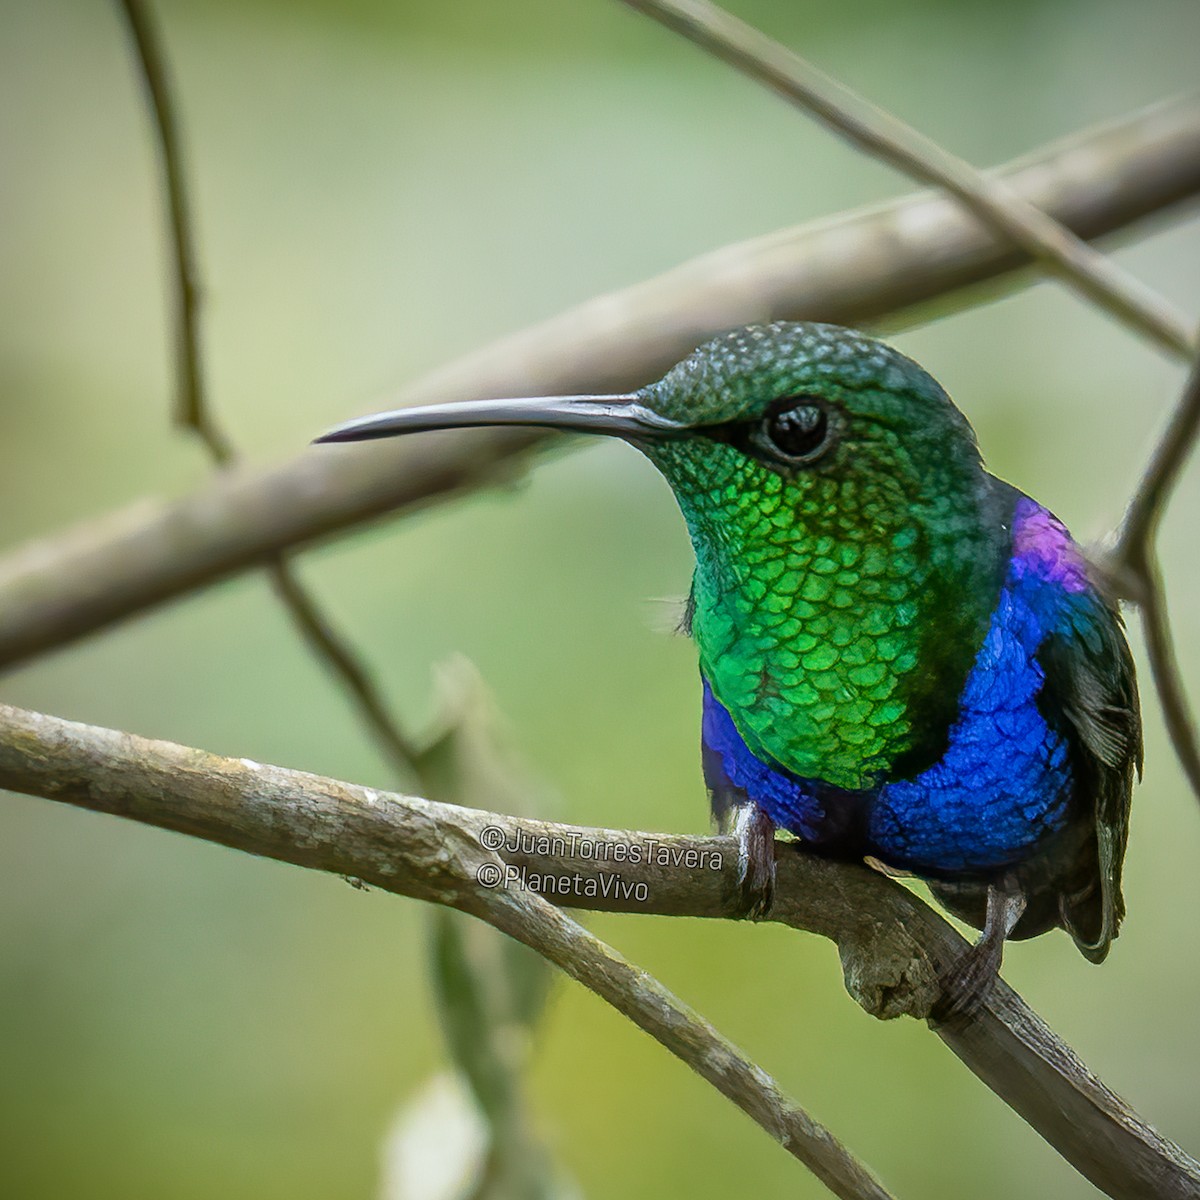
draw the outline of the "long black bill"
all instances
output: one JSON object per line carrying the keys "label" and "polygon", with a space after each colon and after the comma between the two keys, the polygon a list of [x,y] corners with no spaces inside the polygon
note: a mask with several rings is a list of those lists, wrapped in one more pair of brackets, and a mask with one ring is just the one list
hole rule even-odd
{"label": "long black bill", "polygon": [[318,443],[341,442],[377,439],[411,433],[456,428],[502,425],[537,426],[637,439],[659,439],[685,435],[687,427],[671,421],[648,408],[635,396],[597,396],[583,395],[459,402],[406,408],[351,420],[314,439]]}

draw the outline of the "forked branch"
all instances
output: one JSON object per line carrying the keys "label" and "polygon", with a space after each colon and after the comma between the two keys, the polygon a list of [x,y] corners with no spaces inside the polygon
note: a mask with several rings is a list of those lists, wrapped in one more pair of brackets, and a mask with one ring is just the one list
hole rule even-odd
{"label": "forked branch", "polygon": [[[820,1157],[836,1143],[686,1007],[535,894],[574,907],[680,916],[737,918],[740,914],[734,840],[556,825],[397,795],[0,706],[0,787],[124,817],[297,865],[360,879],[374,887],[471,912],[539,950],[621,1009],[717,1086],[832,1185],[834,1175],[847,1182],[839,1195],[882,1195],[871,1177],[841,1154]],[[1200,1165],[1156,1132],[1083,1066],[1011,989],[1000,983],[976,1018],[936,1030],[958,1056],[1087,1178],[1120,1200],[1180,1200],[1200,1194]],[[865,867],[822,860],[780,844],[774,920],[830,938],[838,944],[850,992],[875,1016],[927,1015],[938,993],[937,976],[967,945],[942,918],[905,888]]]}
{"label": "forked branch", "polygon": [[1116,590],[1138,606],[1153,677],[1171,741],[1194,794],[1200,799],[1200,741],[1174,648],[1156,544],[1158,528],[1167,503],[1183,467],[1195,446],[1200,427],[1200,361],[1193,367],[1182,394],[1157,443],[1120,526],[1114,533],[1112,550],[1100,560]]}
{"label": "forked branch", "polygon": [[[667,989],[531,889],[479,884],[505,868],[504,860],[486,848],[486,813],[372,790],[340,782],[68,722],[0,705],[0,787],[119,815],[273,858],[352,877],[369,885],[471,913],[536,950],[631,1019],[735,1103],[844,1200],[889,1200],[890,1195],[833,1135],[782,1092],[772,1078]],[[528,832],[545,827],[536,822],[515,822]]]}

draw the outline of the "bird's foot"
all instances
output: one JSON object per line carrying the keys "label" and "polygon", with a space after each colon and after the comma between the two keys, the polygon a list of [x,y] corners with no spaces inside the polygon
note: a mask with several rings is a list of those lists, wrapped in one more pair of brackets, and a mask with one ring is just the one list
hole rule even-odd
{"label": "bird's foot", "polygon": [[1002,960],[1002,951],[981,940],[964,952],[939,978],[940,995],[930,1014],[936,1022],[945,1023],[966,1019],[975,1015],[985,1002],[998,976]]}
{"label": "bird's foot", "polygon": [[735,830],[739,846],[739,863],[738,884],[746,918],[754,920],[764,919],[769,913],[773,903],[776,875],[775,862],[774,821],[760,808],[752,803],[737,808]]}
{"label": "bird's foot", "polygon": [[967,1019],[975,1015],[985,1002],[998,977],[1002,963],[1004,944],[1025,909],[1025,896],[1011,881],[1006,880],[1000,885],[989,885],[985,926],[980,939],[959,957],[939,978],[941,993],[930,1015],[937,1023],[948,1023]]}

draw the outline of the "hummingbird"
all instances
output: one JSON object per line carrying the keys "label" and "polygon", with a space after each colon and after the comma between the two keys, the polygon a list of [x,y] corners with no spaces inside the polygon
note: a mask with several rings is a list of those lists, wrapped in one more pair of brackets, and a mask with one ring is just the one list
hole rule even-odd
{"label": "hummingbird", "polygon": [[982,934],[943,977],[937,1018],[948,1020],[976,1009],[999,972],[1005,943],[1062,927],[1089,961],[1103,961],[1125,915],[1121,881],[1134,777],[1142,772],[1142,739],[1135,671],[1119,612],[1066,528],[1047,508],[986,470],[970,423],[930,374],[891,346],[853,330],[827,324],[777,322],[740,328],[702,345],[656,382],[628,395],[582,395],[449,403],[403,409],[349,421],[316,440],[344,442],[458,427],[522,424],[619,437],[643,452],[671,486],[694,547],[695,566],[682,626],[697,644],[702,690],[701,759],[715,817],[738,834],[740,881],[748,916],[767,915],[774,886],[776,830],[784,830],[811,852],[923,878],[946,909]]}

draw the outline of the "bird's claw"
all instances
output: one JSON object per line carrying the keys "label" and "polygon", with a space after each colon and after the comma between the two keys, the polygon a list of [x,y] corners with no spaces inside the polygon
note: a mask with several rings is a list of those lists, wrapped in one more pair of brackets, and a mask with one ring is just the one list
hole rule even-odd
{"label": "bird's claw", "polygon": [[930,1014],[934,1021],[945,1023],[965,1020],[975,1015],[983,1005],[995,984],[1002,964],[1005,941],[1016,926],[1026,906],[1024,895],[1015,879],[1006,878],[989,886],[984,930],[979,940],[959,957],[940,977],[941,993]]}
{"label": "bird's claw", "polygon": [[940,994],[930,1014],[937,1023],[950,1023],[967,1020],[977,1014],[984,1004],[998,977],[1000,958],[992,946],[981,941],[967,949],[939,978]]}
{"label": "bird's claw", "polygon": [[774,851],[774,824],[768,815],[755,805],[751,804],[738,809],[735,828],[739,846],[738,889],[746,919],[761,920],[768,916],[773,905],[776,873]]}

